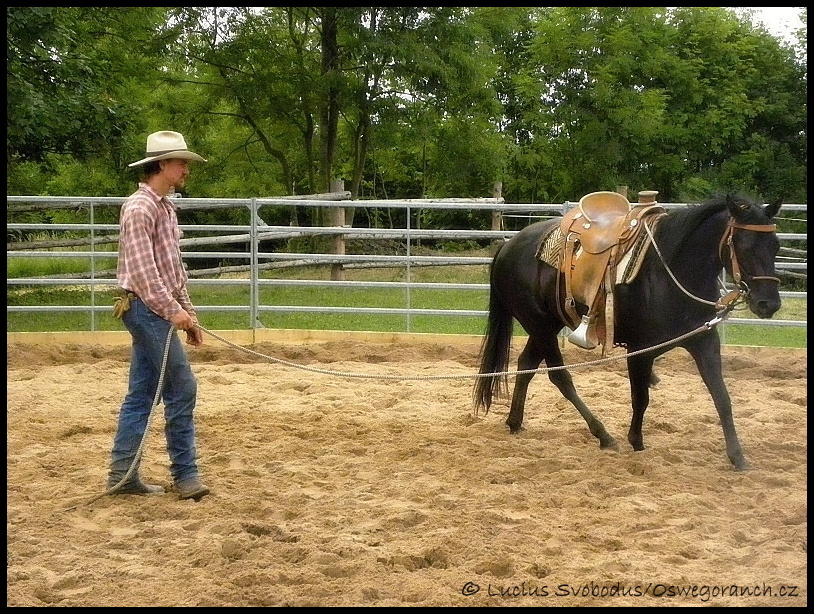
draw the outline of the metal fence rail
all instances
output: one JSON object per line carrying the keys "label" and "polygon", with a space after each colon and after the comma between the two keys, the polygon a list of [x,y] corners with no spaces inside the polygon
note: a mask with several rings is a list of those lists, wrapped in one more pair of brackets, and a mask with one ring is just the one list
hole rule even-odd
{"label": "metal fence rail", "polygon": [[[420,255],[413,253],[422,240],[507,240],[519,231],[505,229],[502,222],[508,219],[530,223],[544,217],[560,216],[578,203],[568,201],[562,204],[506,205],[499,199],[435,199],[348,201],[340,194],[333,193],[316,198],[176,199],[180,210],[238,208],[248,209],[251,221],[249,225],[180,225],[185,234],[211,233],[207,236],[181,239],[184,259],[219,259],[242,264],[190,270],[190,285],[231,285],[249,288],[249,302],[245,305],[218,306],[196,305],[198,311],[241,311],[247,314],[247,328],[264,328],[259,318],[261,313],[278,312],[377,314],[406,316],[409,333],[411,319],[418,316],[486,317],[487,311],[463,309],[418,309],[411,306],[410,291],[416,289],[489,291],[488,283],[429,283],[412,281],[411,270],[416,266],[487,265],[491,258],[441,255]],[[7,263],[16,258],[40,258],[87,259],[90,265],[88,274],[53,274],[48,276],[7,278],[7,288],[26,286],[82,286],[90,290],[90,305],[45,305],[7,306],[7,312],[82,311],[90,314],[90,330],[96,330],[95,314],[110,312],[109,295],[105,294],[103,304],[97,304],[96,289],[106,290],[116,285],[115,270],[101,268],[100,263],[115,259],[115,252],[96,248],[117,243],[118,224],[95,223],[99,207],[120,207],[124,199],[115,197],[73,197],[7,196],[8,218],[22,212],[69,208],[87,211],[89,222],[85,224],[7,222],[7,238],[23,232],[74,236],[86,233],[86,250],[59,249],[66,240],[54,239],[34,241],[32,249],[12,241],[7,244]],[[265,305],[261,303],[260,287],[285,285],[326,288],[401,288],[407,292],[404,308],[378,308],[296,305]],[[268,205],[330,208],[405,209],[405,228],[366,228],[338,225],[321,227],[269,226],[260,218],[259,209]],[[347,269],[358,267],[399,266],[406,269],[404,281],[360,281],[262,278],[260,273],[271,268],[304,264],[321,264]],[[460,209],[492,211],[493,230],[419,228],[410,224],[421,219],[417,213],[424,209]],[[261,251],[262,242],[303,236],[324,236],[336,240],[334,253],[294,253]],[[399,255],[345,254],[342,242],[355,239],[394,239],[404,242],[404,253]],[[775,268],[789,272],[807,272],[807,250],[786,249],[791,255],[778,257]],[[806,320],[766,320],[729,318],[727,322],[766,326],[807,326]],[[247,243],[246,251],[195,251],[200,245]],[[807,234],[782,232],[777,235],[782,243],[807,241]],[[792,204],[783,206],[782,212],[807,212],[807,205]],[[782,298],[807,298],[807,292],[782,291]],[[225,279],[217,275],[241,271],[246,277]],[[685,207],[684,203],[660,203],[667,208]]]}

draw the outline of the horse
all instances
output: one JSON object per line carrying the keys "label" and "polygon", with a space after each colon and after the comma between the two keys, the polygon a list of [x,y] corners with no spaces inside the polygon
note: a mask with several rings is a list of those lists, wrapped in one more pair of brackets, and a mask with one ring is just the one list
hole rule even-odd
{"label": "horse", "polygon": [[[780,246],[773,220],[781,208],[780,202],[763,205],[741,194],[725,194],[686,207],[666,210],[650,235],[652,245],[643,258],[639,272],[630,282],[613,284],[613,345],[625,347],[632,413],[627,439],[635,452],[645,449],[642,431],[644,415],[649,403],[651,383],[658,380],[653,371],[654,359],[679,346],[691,355],[719,415],[728,457],[735,471],[750,469],[734,426],[731,401],[722,373],[721,342],[715,325],[737,304],[745,303],[758,318],[771,318],[781,306],[780,283],[773,266]],[[567,326],[558,300],[562,300],[563,272],[538,258],[540,243],[561,220],[556,218],[530,224],[498,247],[489,267],[490,287],[488,318],[480,350],[480,366],[473,392],[475,408],[488,410],[493,400],[508,393],[508,365],[515,319],[529,336],[518,358],[516,377],[506,424],[513,435],[521,430],[528,387],[543,360],[550,380],[581,415],[603,449],[619,450],[619,445],[581,399],[565,366],[557,335]],[[736,282],[735,295],[721,311],[723,270]],[[580,315],[588,311],[585,304],[578,305]]]}

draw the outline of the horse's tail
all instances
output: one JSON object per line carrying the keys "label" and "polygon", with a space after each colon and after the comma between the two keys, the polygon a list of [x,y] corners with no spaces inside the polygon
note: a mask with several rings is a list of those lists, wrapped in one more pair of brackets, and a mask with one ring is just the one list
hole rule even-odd
{"label": "horse's tail", "polygon": [[485,335],[483,339],[480,352],[481,360],[479,374],[502,373],[504,375],[477,377],[473,394],[476,413],[482,407],[487,414],[493,399],[507,393],[508,387],[508,378],[505,373],[508,365],[513,331],[513,318],[500,300],[494,288],[494,280],[492,276],[493,260],[490,269],[491,288],[489,302],[489,311]]}

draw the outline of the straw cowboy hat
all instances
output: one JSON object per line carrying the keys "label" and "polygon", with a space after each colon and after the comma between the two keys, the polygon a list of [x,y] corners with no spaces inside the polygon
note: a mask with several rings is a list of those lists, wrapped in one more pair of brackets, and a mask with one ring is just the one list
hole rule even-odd
{"label": "straw cowboy hat", "polygon": [[184,138],[180,133],[171,131],[159,131],[151,134],[147,137],[146,154],[145,158],[136,162],[129,164],[128,167],[134,167],[143,165],[153,161],[167,159],[179,159],[192,160],[202,162],[208,161],[195,153],[188,150]]}

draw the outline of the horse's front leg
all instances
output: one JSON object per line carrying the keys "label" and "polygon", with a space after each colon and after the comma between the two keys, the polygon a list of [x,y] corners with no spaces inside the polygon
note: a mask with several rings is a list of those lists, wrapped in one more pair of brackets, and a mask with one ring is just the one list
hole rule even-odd
{"label": "horse's front leg", "polygon": [[704,382],[711,395],[723,429],[727,454],[735,470],[740,471],[749,469],[750,465],[745,457],[735,429],[731,400],[723,378],[720,342],[718,335],[714,330],[709,333],[693,339],[694,343],[686,345],[687,349],[693,358]]}
{"label": "horse's front leg", "polygon": [[649,388],[653,380],[653,364],[655,357],[648,355],[640,355],[627,359],[628,375],[630,384],[631,396],[632,416],[627,439],[635,451],[645,450],[642,434],[644,414],[649,405]]}

